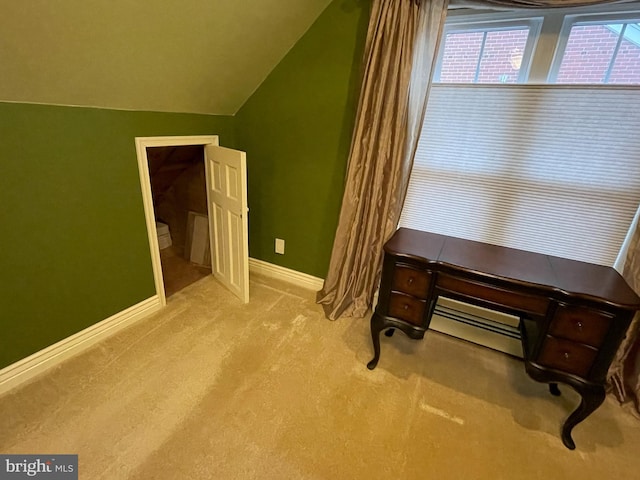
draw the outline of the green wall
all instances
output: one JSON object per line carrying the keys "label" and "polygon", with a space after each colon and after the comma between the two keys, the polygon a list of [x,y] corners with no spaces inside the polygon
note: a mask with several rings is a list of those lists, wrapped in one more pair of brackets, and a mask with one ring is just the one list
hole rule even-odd
{"label": "green wall", "polygon": [[[140,136],[189,135],[220,135],[220,145],[247,150],[249,197],[250,256],[316,276],[325,277],[337,222],[360,81],[362,52],[366,35],[368,0],[334,0],[234,117],[129,111],[8,103],[0,103],[0,349],[0,369],[154,295],[155,291],[138,172],[134,138]],[[286,239],[286,255],[274,254],[274,237]]]}
{"label": "green wall", "polygon": [[0,183],[0,339],[0,368],[12,363],[154,295],[155,291],[140,186],[134,138],[140,136],[219,134],[221,145],[234,146],[233,118],[202,115],[135,112],[22,104],[0,103],[1,168]]}
{"label": "green wall", "polygon": [[[368,2],[356,0],[334,0],[244,105],[236,116],[239,147],[247,152],[249,201],[249,239],[251,257],[320,277],[326,275],[342,197],[344,178],[360,83],[362,57],[368,19]],[[275,237],[286,239],[285,255],[274,254]]]}

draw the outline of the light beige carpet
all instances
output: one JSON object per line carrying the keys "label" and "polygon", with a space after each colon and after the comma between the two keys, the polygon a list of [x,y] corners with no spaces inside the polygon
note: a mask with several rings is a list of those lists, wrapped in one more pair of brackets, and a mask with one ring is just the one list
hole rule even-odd
{"label": "light beige carpet", "polygon": [[80,479],[628,479],[640,476],[640,422],[608,398],[603,406],[573,431],[578,450],[567,451],[558,436],[561,422],[577,403],[579,397],[565,387],[561,398],[550,397],[546,386],[528,379],[520,360],[430,331],[423,341],[412,341],[400,334],[382,338],[382,357],[376,370],[365,368],[372,353],[367,319],[325,320],[312,292],[255,276],[251,280],[251,302],[244,306],[209,276],[172,297],[164,311],[134,325],[22,387],[0,396],[0,453],[78,453]]}

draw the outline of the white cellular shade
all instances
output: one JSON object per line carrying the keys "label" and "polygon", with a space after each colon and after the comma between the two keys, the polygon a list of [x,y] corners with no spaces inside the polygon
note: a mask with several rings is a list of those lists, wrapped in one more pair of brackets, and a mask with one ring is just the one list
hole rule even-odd
{"label": "white cellular shade", "polygon": [[509,85],[439,85],[433,84],[403,211],[400,226],[610,266],[614,263],[640,202],[640,93],[634,88]]}

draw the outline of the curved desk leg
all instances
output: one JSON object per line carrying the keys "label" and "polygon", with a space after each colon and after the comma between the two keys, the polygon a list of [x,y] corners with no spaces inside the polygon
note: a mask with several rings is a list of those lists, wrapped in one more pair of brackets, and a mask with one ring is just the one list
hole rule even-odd
{"label": "curved desk leg", "polygon": [[574,426],[586,418],[602,404],[605,398],[605,388],[600,386],[593,386],[587,389],[582,389],[574,387],[581,396],[581,403],[567,419],[563,425],[562,430],[562,440],[565,446],[571,450],[575,449],[575,444],[571,436],[571,432]]}
{"label": "curved desk leg", "polygon": [[379,360],[380,354],[380,342],[379,335],[383,327],[383,323],[376,313],[374,313],[371,318],[370,324],[371,334],[374,350],[374,357],[367,365],[368,370],[372,370],[376,367]]}
{"label": "curved desk leg", "polygon": [[562,426],[561,433],[561,438],[564,445],[571,450],[575,449],[575,444],[571,436],[572,430],[576,425],[584,420],[590,415],[604,402],[605,396],[605,387],[604,383],[588,383],[571,376],[557,372],[551,371],[533,362],[526,360],[525,367],[527,374],[536,381],[549,384],[549,389],[552,394],[560,393],[558,386],[559,383],[569,386],[575,390],[580,396],[581,400],[578,406],[568,417]]}
{"label": "curved desk leg", "polygon": [[549,383],[549,390],[552,396],[559,396],[561,395],[561,391],[560,391],[557,383]]}
{"label": "curved desk leg", "polygon": [[371,318],[370,323],[371,337],[373,342],[374,352],[374,358],[367,364],[367,368],[372,370],[377,366],[380,356],[380,334],[384,329],[386,336],[391,337],[395,330],[401,331],[411,339],[418,340],[423,338],[426,330],[423,326],[412,325],[392,317],[387,317],[374,312]]}

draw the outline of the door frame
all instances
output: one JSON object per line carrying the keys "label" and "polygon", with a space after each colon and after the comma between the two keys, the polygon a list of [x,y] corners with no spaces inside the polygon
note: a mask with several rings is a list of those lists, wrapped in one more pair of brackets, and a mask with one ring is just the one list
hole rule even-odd
{"label": "door frame", "polygon": [[161,147],[207,145],[219,146],[219,137],[215,135],[202,135],[198,136],[174,136],[152,137],[135,137],[136,152],[144,209],[146,225],[148,236],[156,293],[163,308],[166,304],[166,299],[159,247],[157,236],[156,224],[147,153],[147,147]]}

